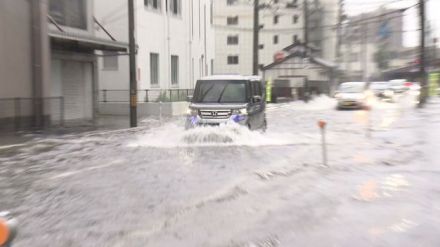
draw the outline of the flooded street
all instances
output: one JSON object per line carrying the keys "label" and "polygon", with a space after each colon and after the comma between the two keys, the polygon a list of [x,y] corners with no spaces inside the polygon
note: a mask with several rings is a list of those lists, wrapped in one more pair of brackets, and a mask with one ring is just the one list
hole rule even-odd
{"label": "flooded street", "polygon": [[[19,234],[13,247],[87,246],[205,246],[244,247],[311,246],[440,246],[440,198],[439,170],[440,103],[427,104],[426,109],[415,109],[413,99],[407,95],[395,103],[374,102],[372,112],[358,111],[336,111],[334,99],[321,97],[307,104],[299,102],[270,105],[268,111],[268,129],[266,133],[254,132],[238,126],[207,127],[184,131],[182,118],[160,123],[152,119],[147,126],[129,130],[100,131],[60,136],[36,136],[30,141],[13,146],[0,146],[0,211],[9,210],[19,219]],[[328,165],[323,167],[321,153],[321,136],[316,122],[321,119],[327,121]]]}

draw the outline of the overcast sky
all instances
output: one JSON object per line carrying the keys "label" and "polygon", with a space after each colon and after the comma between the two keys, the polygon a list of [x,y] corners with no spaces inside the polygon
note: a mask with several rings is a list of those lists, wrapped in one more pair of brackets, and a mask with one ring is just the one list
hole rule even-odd
{"label": "overcast sky", "polygon": [[[374,10],[383,5],[389,8],[403,8],[411,6],[418,2],[418,0],[345,0],[346,4],[345,10],[348,15],[355,15],[360,13]],[[418,29],[419,22],[418,11],[417,6],[405,12],[404,25],[404,30],[408,30],[404,34],[404,46],[416,46],[418,43],[418,32],[413,30]],[[435,37],[440,37],[440,15],[438,12],[440,9],[440,0],[426,0],[428,6],[426,7],[428,18],[432,27],[435,32]]]}

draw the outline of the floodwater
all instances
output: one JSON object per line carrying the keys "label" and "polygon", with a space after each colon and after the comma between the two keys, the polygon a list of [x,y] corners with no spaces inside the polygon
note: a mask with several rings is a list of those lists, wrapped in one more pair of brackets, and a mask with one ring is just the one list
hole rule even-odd
{"label": "floodwater", "polygon": [[[231,125],[201,128],[184,131],[182,118],[161,123],[145,120],[149,125],[129,130],[98,131],[60,136],[36,136],[30,141],[14,146],[0,146],[0,210],[9,210],[19,219],[19,234],[13,246],[23,247],[34,246],[135,246],[223,246],[227,247],[326,246],[439,246],[440,206],[438,178],[440,159],[435,153],[440,132],[435,130],[440,120],[440,104],[433,104],[422,110],[415,110],[413,99],[404,96],[398,103],[373,102],[372,113],[361,111],[336,111],[334,99],[320,97],[308,104],[297,102],[269,106],[268,113],[269,130],[265,133],[253,132],[239,126]],[[321,134],[316,122],[321,119],[328,122],[326,134],[329,164],[323,165],[321,151]]]}

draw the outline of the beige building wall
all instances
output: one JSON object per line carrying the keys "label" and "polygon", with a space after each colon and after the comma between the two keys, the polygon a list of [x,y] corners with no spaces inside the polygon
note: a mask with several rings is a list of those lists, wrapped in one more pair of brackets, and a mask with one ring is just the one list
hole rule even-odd
{"label": "beige building wall", "polygon": [[30,3],[26,0],[2,0],[0,3],[0,98],[28,97],[32,97],[32,73],[31,38],[31,26]]}

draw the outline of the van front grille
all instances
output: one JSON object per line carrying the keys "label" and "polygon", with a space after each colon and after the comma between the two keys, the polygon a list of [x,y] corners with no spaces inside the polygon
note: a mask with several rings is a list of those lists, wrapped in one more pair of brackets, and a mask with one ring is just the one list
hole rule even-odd
{"label": "van front grille", "polygon": [[206,119],[226,119],[230,117],[231,115],[231,110],[199,110],[199,111],[201,118]]}

